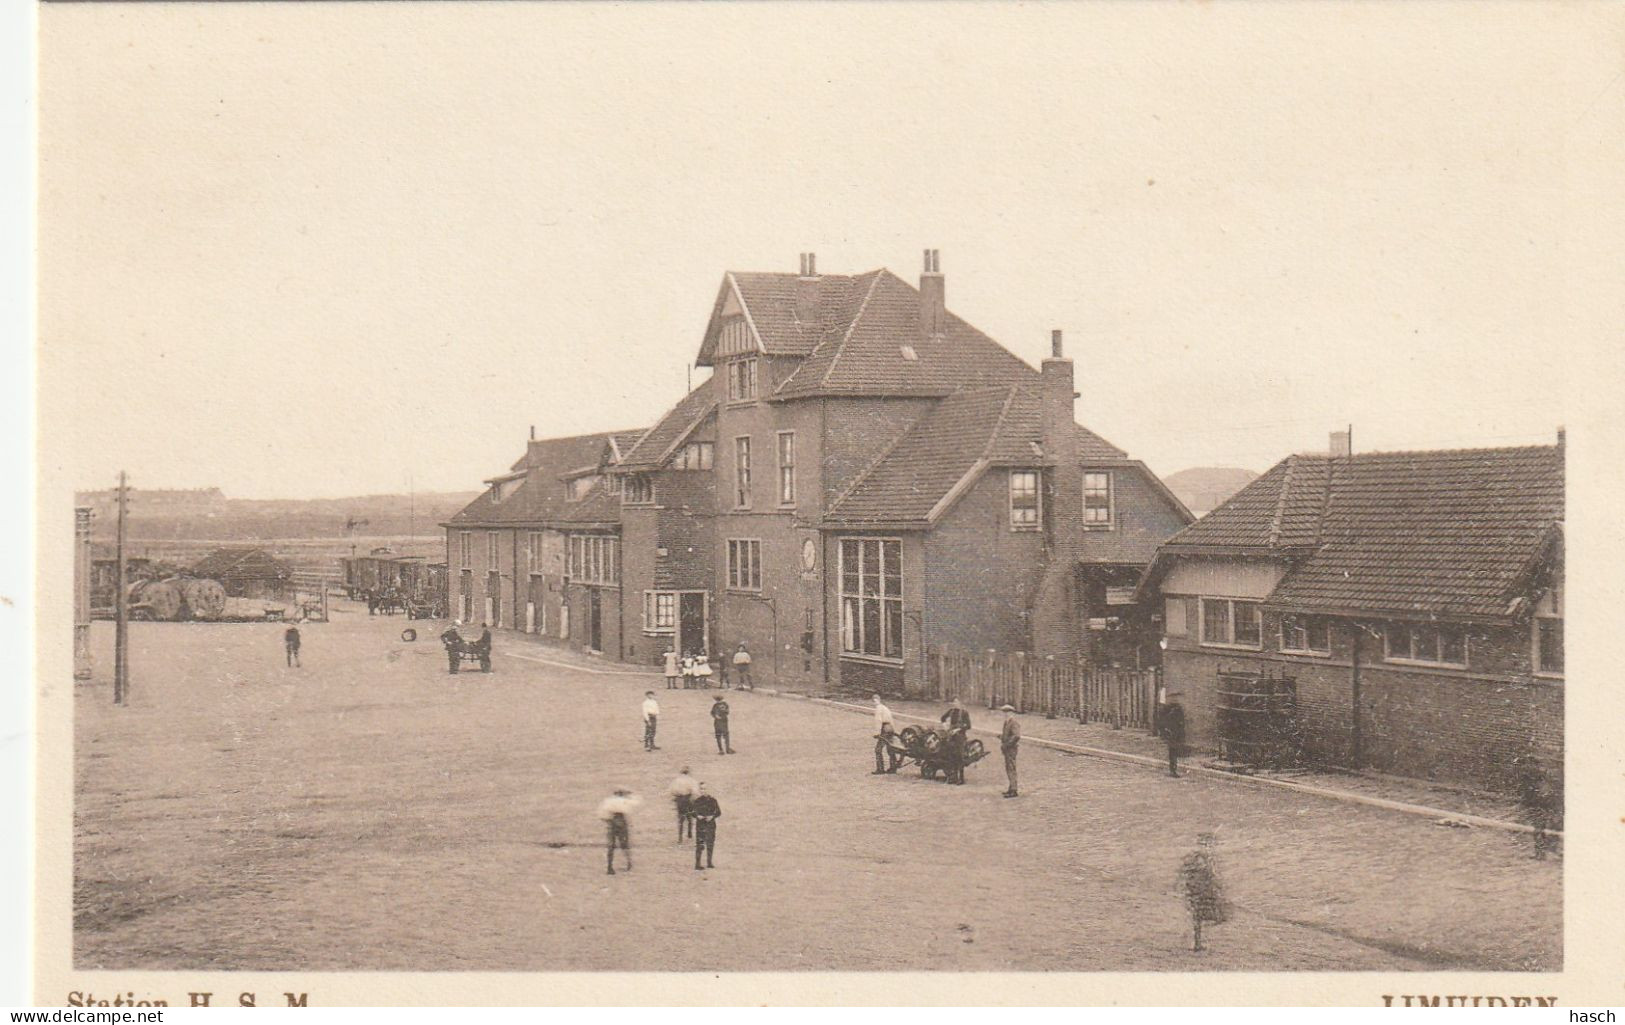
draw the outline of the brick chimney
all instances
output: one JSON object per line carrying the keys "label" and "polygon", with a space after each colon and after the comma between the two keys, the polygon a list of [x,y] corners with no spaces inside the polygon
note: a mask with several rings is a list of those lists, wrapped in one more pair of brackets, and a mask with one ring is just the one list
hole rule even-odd
{"label": "brick chimney", "polygon": [[1043,511],[1045,541],[1045,566],[1028,603],[1032,651],[1058,657],[1074,657],[1083,647],[1083,633],[1078,620],[1083,612],[1076,567],[1084,546],[1082,454],[1075,419],[1075,382],[1073,361],[1063,355],[1062,331],[1052,331],[1050,356],[1042,361],[1039,382],[1040,443],[1045,457]]}
{"label": "brick chimney", "polygon": [[1332,458],[1347,458],[1351,456],[1351,433],[1346,430],[1330,432],[1328,453]]}
{"label": "brick chimney", "polygon": [[927,338],[942,336],[946,329],[945,284],[940,265],[940,252],[934,249],[926,249],[924,253],[924,267],[920,280],[920,322],[922,333]]}
{"label": "brick chimney", "polygon": [[1047,458],[1075,465],[1079,458],[1075,410],[1076,393],[1073,361],[1063,355],[1062,331],[1052,330],[1051,344],[1052,352],[1041,364],[1040,390],[1041,396],[1041,444]]}
{"label": "brick chimney", "polygon": [[807,252],[800,254],[800,273],[796,283],[796,319],[801,324],[814,324],[818,321],[819,306],[820,278],[816,270],[816,253]]}

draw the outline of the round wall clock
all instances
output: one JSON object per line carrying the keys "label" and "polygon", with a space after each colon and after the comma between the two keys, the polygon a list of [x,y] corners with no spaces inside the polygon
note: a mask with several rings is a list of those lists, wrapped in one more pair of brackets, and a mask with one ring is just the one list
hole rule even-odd
{"label": "round wall clock", "polygon": [[810,572],[816,567],[817,551],[817,546],[811,538],[804,540],[801,551],[801,561],[804,571]]}

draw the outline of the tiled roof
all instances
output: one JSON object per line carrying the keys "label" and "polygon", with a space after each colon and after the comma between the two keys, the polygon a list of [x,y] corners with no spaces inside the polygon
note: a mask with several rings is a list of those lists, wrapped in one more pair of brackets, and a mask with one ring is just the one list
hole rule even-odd
{"label": "tiled roof", "polygon": [[620,467],[634,469],[652,469],[658,467],[676,443],[686,436],[716,408],[716,402],[708,382],[692,390],[670,410],[628,450],[623,451]]}
{"label": "tiled roof", "polygon": [[[1031,389],[1012,385],[961,391],[942,398],[833,503],[825,519],[842,524],[923,522],[976,465],[1040,465],[1043,461],[1039,399]],[[1086,429],[1076,425],[1084,460],[1122,461],[1124,453]]]}
{"label": "tiled roof", "polygon": [[1269,600],[1272,604],[1313,611],[1383,611],[1499,620],[1509,615],[1508,603],[1564,518],[1564,463],[1560,447],[1514,448],[1361,454],[1351,458],[1294,455],[1276,466],[1209,515],[1176,535],[1162,549],[1169,555],[1192,549],[1235,547],[1276,550],[1295,559]]}
{"label": "tiled roof", "polygon": [[[940,395],[956,390],[1037,381],[1037,372],[1012,353],[950,312],[946,316],[946,330],[940,338],[926,338],[921,331],[919,291],[886,269],[857,278],[849,320],[840,330],[829,330],[803,363],[776,388],[774,398],[791,398],[825,394]],[[844,308],[833,322],[848,318]],[[903,351],[907,345],[914,358]]]}
{"label": "tiled roof", "polygon": [[792,274],[751,272],[732,272],[729,276],[735,285],[762,342],[765,352],[771,355],[805,356],[813,351],[826,335],[845,332],[857,307],[857,301],[877,272],[859,276],[826,275],[817,279],[816,315],[803,322],[797,315],[800,278]]}
{"label": "tiled roof", "polygon": [[635,435],[639,432],[608,432],[562,438],[533,440],[528,443],[525,455],[514,464],[514,469],[526,471],[526,480],[501,502],[493,502],[488,489],[447,521],[447,526],[509,526],[561,522],[605,522],[618,520],[618,500],[602,481],[578,502],[569,502],[562,475],[597,464],[612,436]]}
{"label": "tiled roof", "polygon": [[277,559],[263,548],[219,548],[203,558],[191,567],[190,573],[195,577],[220,579],[229,578],[284,578],[290,575],[291,571],[287,564]]}

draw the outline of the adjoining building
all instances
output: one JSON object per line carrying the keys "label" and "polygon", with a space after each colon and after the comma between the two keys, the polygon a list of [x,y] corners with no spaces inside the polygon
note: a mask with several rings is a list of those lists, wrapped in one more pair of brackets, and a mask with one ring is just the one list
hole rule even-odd
{"label": "adjoining building", "polygon": [[250,547],[224,547],[216,550],[193,565],[189,571],[190,576],[202,579],[214,579],[224,586],[226,596],[273,600],[287,600],[292,597],[292,567],[262,548]]}
{"label": "adjoining building", "polygon": [[800,273],[725,273],[695,360],[715,372],[644,432],[593,436],[599,450],[488,482],[488,493],[447,524],[452,576],[482,572],[488,558],[475,534],[511,528],[498,511],[541,473],[577,494],[545,515],[516,513],[527,526],[552,530],[570,547],[558,584],[566,594],[572,642],[642,664],[656,664],[667,649],[728,655],[744,642],[759,680],[805,689],[835,687],[897,693],[921,681],[929,652],[947,650],[1047,653],[1136,666],[1158,657],[1152,609],[1136,605],[1134,586],[1160,543],[1192,518],[1148,468],[1074,421],[1075,373],[1056,332],[1051,356],[1038,371],[947,310],[939,256],[930,250],[917,288],[884,269],[854,276],[818,274],[812,253],[803,255]]}
{"label": "adjoining building", "polygon": [[1256,674],[1294,682],[1297,727],[1306,756],[1321,762],[1498,789],[1514,786],[1520,757],[1532,754],[1549,767],[1561,768],[1563,727],[1563,560],[1564,462],[1560,433],[1558,446],[1347,455],[1346,436],[1333,435],[1334,454],[1291,456],[1162,546],[1140,589],[1143,598],[1160,594],[1165,606],[1166,685],[1183,691],[1192,743],[1211,748],[1221,742],[1220,674]]}

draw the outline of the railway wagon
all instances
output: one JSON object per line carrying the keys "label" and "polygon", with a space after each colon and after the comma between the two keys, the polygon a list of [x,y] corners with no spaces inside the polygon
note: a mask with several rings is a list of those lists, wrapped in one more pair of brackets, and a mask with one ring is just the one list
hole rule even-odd
{"label": "railway wagon", "polygon": [[447,577],[445,563],[429,563],[424,555],[400,555],[392,549],[381,548],[364,555],[342,558],[343,584],[347,596],[355,600],[363,600],[369,594],[376,596],[391,594],[416,605],[444,609]]}

